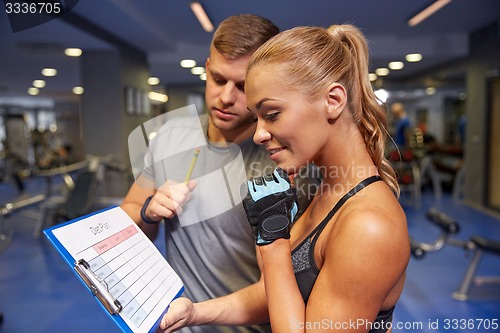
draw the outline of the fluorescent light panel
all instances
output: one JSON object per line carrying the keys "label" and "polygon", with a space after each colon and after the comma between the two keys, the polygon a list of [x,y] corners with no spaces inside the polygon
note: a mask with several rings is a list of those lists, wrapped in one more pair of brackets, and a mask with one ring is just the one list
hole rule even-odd
{"label": "fluorescent light panel", "polygon": [[191,59],[185,59],[180,61],[180,66],[183,68],[192,68],[196,66],[196,61]]}
{"label": "fluorescent light panel", "polygon": [[30,87],[28,90],[28,92],[29,94],[35,96],[33,95],[38,95],[39,93],[39,89],[35,87]]}
{"label": "fluorescent light panel", "polygon": [[199,75],[205,73],[205,68],[200,66],[199,67],[195,67],[191,68],[191,73],[194,75]]}
{"label": "fluorescent light panel", "polygon": [[41,73],[43,74],[41,75],[48,76],[56,76],[57,74],[57,70],[53,68],[45,68],[43,69],[42,69]]}
{"label": "fluorescent light panel", "polygon": [[202,6],[199,2],[191,2],[190,5],[191,9],[197,18],[203,28],[206,32],[212,32],[214,29],[214,27]]}
{"label": "fluorescent light panel", "polygon": [[378,76],[387,76],[389,73],[390,72],[388,68],[378,68],[375,70],[375,74]]}
{"label": "fluorescent light panel", "polygon": [[65,53],[67,56],[74,57],[78,57],[82,55],[82,50],[78,48],[67,48],[66,50],[65,48]]}
{"label": "fluorescent light panel", "polygon": [[45,87],[46,86],[46,82],[43,80],[34,80],[33,83],[33,87],[38,88],[40,89]]}
{"label": "fluorescent light panel", "polygon": [[453,0],[436,0],[436,1],[426,8],[408,20],[408,25],[412,27],[417,25],[423,21],[443,7],[452,1]]}
{"label": "fluorescent light panel", "polygon": [[80,95],[84,93],[84,89],[83,87],[77,86],[78,87],[73,87],[72,92],[76,95]]}
{"label": "fluorescent light panel", "polygon": [[154,92],[149,92],[148,95],[149,99],[156,101],[165,103],[166,102],[168,101],[168,96],[165,94]]}
{"label": "fluorescent light panel", "polygon": [[422,60],[422,55],[417,53],[412,53],[414,54],[407,54],[405,57],[406,61],[411,62],[418,62]]}
{"label": "fluorescent light panel", "polygon": [[400,61],[393,61],[388,64],[389,69],[394,70],[402,70],[400,69],[404,68],[404,63]]}
{"label": "fluorescent light panel", "polygon": [[160,79],[157,77],[149,77],[147,81],[149,85],[158,85],[160,83]]}

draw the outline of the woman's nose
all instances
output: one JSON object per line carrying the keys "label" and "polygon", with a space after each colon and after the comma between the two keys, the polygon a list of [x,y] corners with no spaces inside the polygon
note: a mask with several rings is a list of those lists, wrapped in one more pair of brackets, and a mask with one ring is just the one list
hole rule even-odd
{"label": "woman's nose", "polygon": [[260,121],[258,121],[255,133],[253,139],[255,143],[260,145],[264,144],[271,139],[271,134],[262,126]]}

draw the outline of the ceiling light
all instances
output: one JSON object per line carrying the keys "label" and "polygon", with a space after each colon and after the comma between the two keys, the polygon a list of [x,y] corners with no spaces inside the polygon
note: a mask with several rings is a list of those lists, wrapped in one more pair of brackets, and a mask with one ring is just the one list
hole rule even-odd
{"label": "ceiling light", "polygon": [[393,61],[388,64],[389,69],[394,70],[400,70],[404,67],[404,63],[400,61]]}
{"label": "ceiling light", "polygon": [[46,86],[46,82],[43,80],[34,80],[33,83],[33,87],[40,88],[44,88]]}
{"label": "ceiling light", "polygon": [[422,60],[422,55],[417,53],[413,53],[415,54],[407,54],[405,57],[405,59],[409,62],[418,62]]}
{"label": "ceiling light", "polygon": [[193,12],[201,25],[206,32],[212,32],[214,29],[214,27],[202,6],[199,2],[191,2],[190,7]]}
{"label": "ceiling light", "polygon": [[452,1],[453,0],[437,0],[420,12],[408,20],[408,25],[412,27],[417,25],[443,7]]}
{"label": "ceiling light", "polygon": [[65,55],[72,57],[77,57],[81,56],[82,52],[82,50],[78,48],[66,48],[64,52],[65,52]]}
{"label": "ceiling light", "polygon": [[44,70],[43,68],[41,72],[42,74],[42,75],[50,77],[52,76],[56,76],[57,74],[57,70],[53,68],[44,68]]}
{"label": "ceiling light", "polygon": [[82,87],[76,86],[78,87],[74,87],[72,90],[72,92],[76,95],[80,95],[84,93],[84,88]]}
{"label": "ceiling light", "polygon": [[428,95],[434,95],[436,92],[436,88],[434,87],[429,87],[425,89],[425,93]]}
{"label": "ceiling light", "polygon": [[192,68],[196,66],[196,62],[195,60],[187,59],[183,59],[185,60],[181,60],[180,65],[181,67],[186,68]]}
{"label": "ceiling light", "polygon": [[378,99],[380,103],[386,103],[386,102],[390,95],[388,91],[384,89],[379,89],[375,91],[374,92],[374,93]]}
{"label": "ceiling light", "polygon": [[200,75],[204,73],[205,73],[205,68],[203,67],[194,67],[191,69],[191,73],[194,75]]}
{"label": "ceiling light", "polygon": [[148,78],[148,81],[147,81],[149,85],[158,85],[160,83],[160,79],[157,77],[152,77]]}
{"label": "ceiling light", "polygon": [[165,94],[154,92],[149,92],[148,95],[149,99],[156,101],[165,103],[166,102],[168,101],[168,96]]}
{"label": "ceiling light", "polygon": [[30,87],[28,90],[28,94],[33,95],[38,95],[39,93],[39,89],[35,87]]}
{"label": "ceiling light", "polygon": [[203,73],[199,75],[199,76],[202,81],[206,81],[206,73]]}
{"label": "ceiling light", "polygon": [[373,82],[373,81],[377,80],[378,76],[374,73],[370,73],[369,76],[369,80]]}
{"label": "ceiling light", "polygon": [[390,72],[388,68],[377,68],[375,71],[376,75],[381,76],[387,76],[389,73]]}

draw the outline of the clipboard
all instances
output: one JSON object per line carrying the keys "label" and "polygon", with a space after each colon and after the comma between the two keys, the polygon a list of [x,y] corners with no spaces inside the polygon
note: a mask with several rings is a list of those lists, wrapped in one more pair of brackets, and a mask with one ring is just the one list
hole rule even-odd
{"label": "clipboard", "polygon": [[92,294],[100,306],[124,333],[144,333],[155,332],[171,301],[180,296],[184,290],[182,281],[155,246],[124,211],[119,206],[112,206],[99,211],[43,230],[45,235],[84,285]]}

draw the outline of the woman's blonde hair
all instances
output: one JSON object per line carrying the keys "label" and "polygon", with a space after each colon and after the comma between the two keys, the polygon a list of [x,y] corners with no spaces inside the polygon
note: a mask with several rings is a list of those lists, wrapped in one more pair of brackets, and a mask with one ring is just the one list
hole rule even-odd
{"label": "woman's blonde hair", "polygon": [[373,91],[369,78],[369,57],[367,41],[361,31],[354,26],[347,24],[333,25],[326,29],[318,27],[299,27],[284,31],[268,41],[254,53],[247,68],[247,72],[258,64],[278,64],[285,69],[287,83],[300,89],[306,95],[315,97],[333,82],[338,82],[346,88],[348,99],[348,106],[352,113],[353,118],[364,139],[367,150],[376,166],[380,175],[396,195],[399,195],[399,187],[396,175],[394,170],[385,157],[384,151],[387,135],[387,125],[386,110],[379,102]]}

